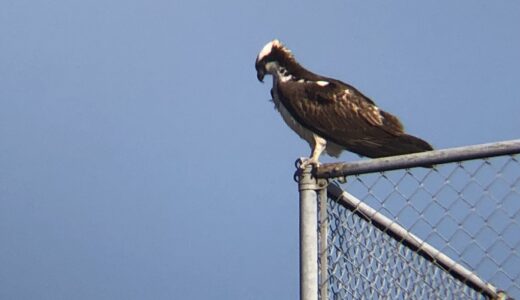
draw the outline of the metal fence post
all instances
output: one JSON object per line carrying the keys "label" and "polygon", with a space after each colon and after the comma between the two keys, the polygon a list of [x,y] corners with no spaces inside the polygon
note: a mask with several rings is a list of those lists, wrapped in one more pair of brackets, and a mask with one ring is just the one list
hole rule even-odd
{"label": "metal fence post", "polygon": [[324,188],[319,191],[318,197],[319,199],[319,221],[320,225],[319,232],[319,249],[320,278],[319,287],[321,300],[325,300],[329,299],[328,290],[328,270],[329,266],[328,257],[328,230],[329,226],[328,211],[327,209],[328,205],[328,201],[327,188]]}
{"label": "metal fence post", "polygon": [[316,178],[311,176],[312,166],[309,166],[299,174],[300,219],[300,300],[318,300],[318,191],[326,189],[326,184],[319,184]]}

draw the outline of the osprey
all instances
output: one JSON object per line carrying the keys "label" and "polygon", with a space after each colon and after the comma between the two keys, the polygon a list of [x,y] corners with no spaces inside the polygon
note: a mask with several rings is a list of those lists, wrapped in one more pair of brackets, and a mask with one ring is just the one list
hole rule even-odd
{"label": "osprey", "polygon": [[265,45],[256,58],[255,66],[258,80],[262,82],[266,73],[273,76],[273,85],[271,93],[275,107],[281,114],[287,125],[297,133],[300,137],[308,142],[312,150],[311,156],[302,163],[302,168],[310,164],[319,165],[318,161],[320,154],[324,151],[331,156],[338,157],[343,149],[371,158],[375,158],[427,151],[434,149],[423,140],[405,133],[402,125],[398,118],[380,109],[374,102],[350,85],[335,79],[322,76],[309,71],[300,65],[289,50],[279,40],[273,40]]}

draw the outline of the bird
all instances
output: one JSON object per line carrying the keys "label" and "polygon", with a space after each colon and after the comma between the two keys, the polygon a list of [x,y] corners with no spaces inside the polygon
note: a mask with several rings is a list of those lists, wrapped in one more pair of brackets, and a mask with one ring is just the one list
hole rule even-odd
{"label": "bird", "polygon": [[274,39],[266,44],[256,57],[255,66],[258,81],[263,82],[266,75],[271,75],[273,80],[271,95],[276,110],[278,110],[286,124],[303,139],[308,142],[311,149],[310,158],[303,158],[299,168],[305,168],[310,165],[319,166],[319,158],[323,151],[333,157],[339,157],[342,151],[346,150],[368,158],[376,158],[415,153],[434,150],[428,142],[404,132],[404,128],[400,120],[395,116],[379,108],[376,103],[352,86],[339,80],[319,75],[308,70],[298,63],[291,51],[278,40]]}

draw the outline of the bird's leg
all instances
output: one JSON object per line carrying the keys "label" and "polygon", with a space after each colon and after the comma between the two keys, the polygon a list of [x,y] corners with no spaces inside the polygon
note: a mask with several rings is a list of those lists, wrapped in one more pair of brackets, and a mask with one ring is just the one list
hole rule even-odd
{"label": "bird's leg", "polygon": [[315,134],[313,134],[313,141],[311,157],[309,158],[302,158],[301,160],[302,162],[300,166],[301,169],[305,169],[306,167],[310,165],[319,166],[319,157],[326,147],[326,140]]}

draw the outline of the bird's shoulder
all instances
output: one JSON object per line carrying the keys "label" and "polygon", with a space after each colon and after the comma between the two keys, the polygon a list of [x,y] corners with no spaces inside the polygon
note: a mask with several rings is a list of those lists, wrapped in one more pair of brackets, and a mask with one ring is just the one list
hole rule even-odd
{"label": "bird's shoulder", "polygon": [[307,79],[300,79],[281,83],[280,86],[283,90],[292,92],[305,93],[309,101],[310,100],[319,100],[323,102],[338,103],[350,101],[363,106],[376,106],[375,102],[363,94],[353,86],[336,79],[325,77],[316,77],[311,80]]}

